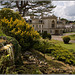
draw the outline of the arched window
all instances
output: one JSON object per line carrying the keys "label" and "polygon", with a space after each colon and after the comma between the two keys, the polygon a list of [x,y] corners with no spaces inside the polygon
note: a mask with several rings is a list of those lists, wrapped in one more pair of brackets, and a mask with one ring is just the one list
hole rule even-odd
{"label": "arched window", "polygon": [[52,28],[56,27],[55,26],[55,21],[53,19],[52,24]]}
{"label": "arched window", "polygon": [[44,22],[41,20],[43,19],[39,20],[39,24],[40,23]]}
{"label": "arched window", "polygon": [[39,25],[39,28],[41,28],[41,25]]}

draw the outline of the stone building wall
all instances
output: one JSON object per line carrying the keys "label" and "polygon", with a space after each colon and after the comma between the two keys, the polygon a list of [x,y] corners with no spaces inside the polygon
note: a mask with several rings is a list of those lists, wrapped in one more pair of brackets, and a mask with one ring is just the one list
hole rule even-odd
{"label": "stone building wall", "polygon": [[45,31],[47,31],[47,33],[54,34],[56,34],[55,30],[58,30],[56,31],[60,33],[57,34],[61,34],[60,30],[62,29],[58,29],[57,26],[57,17],[53,15],[52,16],[46,17],[42,17],[41,19],[35,18],[31,18],[32,20],[33,21],[29,24],[32,25],[32,28],[33,26],[35,30],[40,32],[43,33]]}

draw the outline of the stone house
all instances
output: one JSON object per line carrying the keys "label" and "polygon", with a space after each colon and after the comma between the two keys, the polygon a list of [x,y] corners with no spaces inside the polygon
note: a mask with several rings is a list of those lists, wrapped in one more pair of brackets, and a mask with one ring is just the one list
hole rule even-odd
{"label": "stone house", "polygon": [[62,27],[63,31],[64,32],[75,32],[75,25],[72,23],[66,23],[66,20],[61,20],[60,17],[57,21],[57,28],[60,28],[61,29]]}
{"label": "stone house", "polygon": [[62,35],[63,33],[63,32],[62,28],[57,28],[57,17],[54,15],[46,17],[43,16],[43,17],[39,19],[40,18],[34,18],[34,16],[31,16],[29,20],[27,20],[28,23],[33,27],[34,27],[35,30],[42,33],[45,32],[52,34],[58,35]]}

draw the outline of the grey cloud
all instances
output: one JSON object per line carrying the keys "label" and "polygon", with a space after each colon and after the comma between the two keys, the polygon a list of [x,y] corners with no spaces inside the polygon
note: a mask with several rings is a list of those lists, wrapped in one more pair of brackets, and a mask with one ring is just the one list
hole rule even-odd
{"label": "grey cloud", "polygon": [[72,6],[68,6],[63,10],[65,11],[65,15],[70,16],[75,16],[75,5],[70,5]]}

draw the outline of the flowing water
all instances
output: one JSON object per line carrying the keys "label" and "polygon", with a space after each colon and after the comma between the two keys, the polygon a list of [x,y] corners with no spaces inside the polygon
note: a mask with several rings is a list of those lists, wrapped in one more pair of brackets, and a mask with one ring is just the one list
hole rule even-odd
{"label": "flowing water", "polygon": [[14,57],[13,46],[10,44],[6,44],[8,45],[4,46],[4,50],[5,48],[9,54],[11,60],[12,59],[14,62]]}

